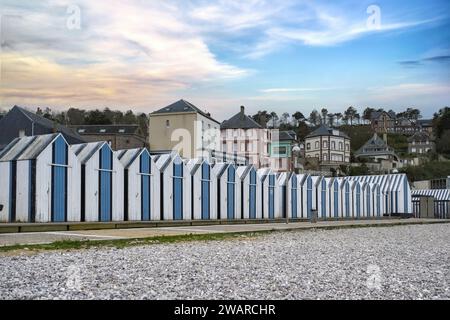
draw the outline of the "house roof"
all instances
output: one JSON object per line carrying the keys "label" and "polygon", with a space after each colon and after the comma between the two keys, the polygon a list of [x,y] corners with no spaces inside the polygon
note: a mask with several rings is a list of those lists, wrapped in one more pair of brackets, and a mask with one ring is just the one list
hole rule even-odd
{"label": "house roof", "polygon": [[371,120],[377,119],[383,114],[385,114],[389,116],[390,118],[395,119],[396,117],[396,116],[395,112],[391,111],[388,112],[384,111],[373,111],[370,115]]}
{"label": "house roof", "polygon": [[[59,124],[25,109],[16,105],[8,112],[19,112],[26,116],[30,121],[35,123],[50,130],[54,130],[63,134],[69,143],[76,143],[85,142],[81,136],[74,132],[69,128],[65,126]],[[2,126],[2,121],[9,121],[6,114],[0,121],[0,129]],[[6,135],[9,133],[1,133]]]}
{"label": "house roof", "polygon": [[373,156],[390,155],[394,156],[398,159],[397,155],[395,154],[394,149],[389,146],[386,142],[375,133],[362,147],[355,152],[355,156],[366,156],[370,157]]}
{"label": "house roof", "polygon": [[137,130],[139,129],[139,126],[134,124],[121,124],[117,125],[82,125],[70,126],[74,131],[81,135],[96,134],[122,134],[126,135],[133,134],[137,134]]}
{"label": "house roof", "polygon": [[[285,141],[287,140],[292,141],[296,140],[296,133],[294,131],[291,130],[287,131],[279,131],[278,141]],[[274,135],[271,136],[274,137]]]}
{"label": "house roof", "polygon": [[47,146],[55,139],[60,135],[58,132],[53,134],[42,135],[34,136],[27,136],[15,139],[9,144],[6,147],[0,154],[0,161],[25,160],[31,160],[36,159]]}
{"label": "house roof", "polygon": [[430,135],[426,132],[417,132],[406,140],[409,142],[416,141],[429,141],[431,140]]}
{"label": "house roof", "polygon": [[180,113],[191,113],[193,112],[198,113],[207,118],[219,124],[221,123],[214,119],[213,119],[209,113],[204,112],[197,107],[191,103],[183,99],[181,99],[165,107],[155,111],[150,114],[155,115],[161,114]]}
{"label": "house roof", "polygon": [[423,127],[431,127],[433,124],[433,120],[431,119],[419,119],[421,120],[417,120],[417,123]]}
{"label": "house roof", "polygon": [[263,127],[255,121],[250,117],[246,115],[245,114],[245,109],[242,105],[241,108],[240,112],[236,114],[227,120],[223,121],[221,125],[221,129],[250,129],[255,128],[259,129]]}
{"label": "house roof", "polygon": [[350,139],[348,135],[343,132],[339,130],[330,128],[324,125],[321,125],[315,130],[306,136],[306,138],[310,138],[318,136],[338,136]]}

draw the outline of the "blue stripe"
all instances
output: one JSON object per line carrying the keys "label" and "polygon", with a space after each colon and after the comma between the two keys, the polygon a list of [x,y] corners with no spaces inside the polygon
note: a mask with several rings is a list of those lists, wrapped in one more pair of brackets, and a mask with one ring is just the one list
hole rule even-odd
{"label": "blue stripe", "polygon": [[255,219],[256,217],[256,185],[255,187],[256,181],[256,172],[253,168],[250,173],[250,178],[249,195],[249,218],[251,219]]}
{"label": "blue stripe", "polygon": [[228,166],[227,188],[227,218],[230,219],[234,219],[235,213],[235,169],[233,165]]}
{"label": "blue stripe", "polygon": [[[53,166],[52,196],[53,210],[52,216],[54,222],[64,222],[66,219],[66,198],[67,190],[66,175],[67,167]],[[59,165],[67,165],[67,149],[68,147],[61,135],[53,142],[53,163]]]}
{"label": "blue stripe", "polygon": [[338,205],[339,197],[338,190],[339,186],[337,181],[335,181],[334,184],[334,217],[338,218],[337,217],[339,216],[338,209]]}
{"label": "blue stripe", "polygon": [[150,158],[147,152],[143,152],[140,157],[140,172],[144,175],[141,175],[141,219],[145,221],[150,220],[150,191],[151,193],[150,186],[150,176],[147,175],[151,173],[150,166]]}
{"label": "blue stripe", "polygon": [[202,219],[206,220],[210,219],[210,202],[209,198],[210,192],[210,182],[204,180],[209,180],[210,178],[210,167],[205,161],[202,165],[202,173],[201,194],[201,205]]}
{"label": "blue stripe", "polygon": [[[111,194],[112,190],[112,172],[104,171],[100,171],[100,221],[112,221],[112,208],[111,204],[112,200]],[[112,170],[112,152],[108,145],[104,144],[100,151],[100,169]]]}
{"label": "blue stripe", "polygon": [[291,191],[291,197],[292,199],[291,204],[292,216],[293,218],[297,218],[297,204],[298,200],[297,199],[298,195],[297,182],[297,177],[294,175],[293,175],[291,183],[292,190]]}
{"label": "blue stripe", "polygon": [[307,182],[307,217],[310,218],[311,218],[312,204],[312,178],[310,177],[308,177]]}
{"label": "blue stripe", "polygon": [[173,219],[176,220],[182,220],[183,218],[183,214],[182,210],[183,206],[183,198],[182,194],[183,194],[182,182],[183,172],[183,168],[182,163],[176,164],[174,162],[173,167],[174,176],[173,181],[173,207],[174,213]]}
{"label": "blue stripe", "polygon": [[321,204],[322,218],[326,218],[327,211],[326,208],[326,183],[325,179],[323,179],[321,185]]}

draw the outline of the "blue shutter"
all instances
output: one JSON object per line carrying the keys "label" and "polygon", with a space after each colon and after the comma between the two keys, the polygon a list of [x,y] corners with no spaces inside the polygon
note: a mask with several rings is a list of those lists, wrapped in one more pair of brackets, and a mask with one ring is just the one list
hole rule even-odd
{"label": "blue shutter", "polygon": [[67,206],[67,171],[68,155],[68,147],[63,138],[60,136],[53,142],[52,149],[52,174],[51,215],[53,222],[63,222],[67,220],[67,214],[66,210]]}
{"label": "blue shutter", "polygon": [[147,152],[142,152],[140,159],[141,195],[141,219],[145,221],[150,220],[151,196],[151,188],[150,181],[151,177],[149,176],[151,173],[151,163],[150,158]]}
{"label": "blue shutter", "polygon": [[210,167],[205,161],[202,165],[201,170],[202,175],[201,188],[201,205],[202,219],[206,220],[210,219]]}
{"label": "blue shutter", "polygon": [[228,170],[227,185],[227,218],[230,219],[234,219],[235,215],[235,169],[233,165],[230,165],[227,170]]}
{"label": "blue shutter", "polygon": [[108,145],[104,144],[100,151],[100,161],[99,184],[99,193],[100,191],[99,200],[99,207],[100,221],[111,221],[112,219],[112,160],[112,152]]}
{"label": "blue shutter", "polygon": [[174,162],[173,167],[173,205],[174,215],[173,220],[183,220],[183,214],[182,210],[183,206],[183,167],[182,163],[176,164]]}

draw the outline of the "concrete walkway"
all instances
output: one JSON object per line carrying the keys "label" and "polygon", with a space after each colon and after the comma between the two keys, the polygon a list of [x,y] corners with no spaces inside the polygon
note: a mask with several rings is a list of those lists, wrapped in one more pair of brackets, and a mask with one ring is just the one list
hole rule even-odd
{"label": "concrete walkway", "polygon": [[87,230],[32,232],[8,233],[0,234],[0,246],[7,246],[21,244],[42,244],[65,240],[103,240],[122,239],[145,238],[160,236],[221,233],[248,232],[276,230],[292,230],[301,229],[324,228],[360,227],[367,226],[421,224],[440,223],[450,223],[450,220],[426,219],[386,219],[384,220],[358,220],[336,221],[320,221],[314,224],[309,222],[277,223],[249,224],[202,225],[192,226],[186,226],[138,228]]}

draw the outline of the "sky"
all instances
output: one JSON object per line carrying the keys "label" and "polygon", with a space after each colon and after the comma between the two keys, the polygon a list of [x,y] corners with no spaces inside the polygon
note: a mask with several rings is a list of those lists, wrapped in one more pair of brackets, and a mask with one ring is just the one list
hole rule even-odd
{"label": "sky", "polygon": [[91,109],[104,107],[150,113],[180,99],[187,100],[221,121],[238,112],[242,104],[250,115],[260,110],[294,113],[299,110],[307,116],[314,109],[326,108],[331,112],[342,112],[350,105],[362,111],[366,107],[392,109],[397,112],[410,107],[419,108],[426,119],[443,106],[450,106],[450,0],[369,1],[359,0],[327,1],[315,0],[181,1],[51,0],[30,1],[16,0],[0,0],[1,27],[0,76],[0,109],[19,105],[34,109],[39,106],[60,110],[76,107]]}

